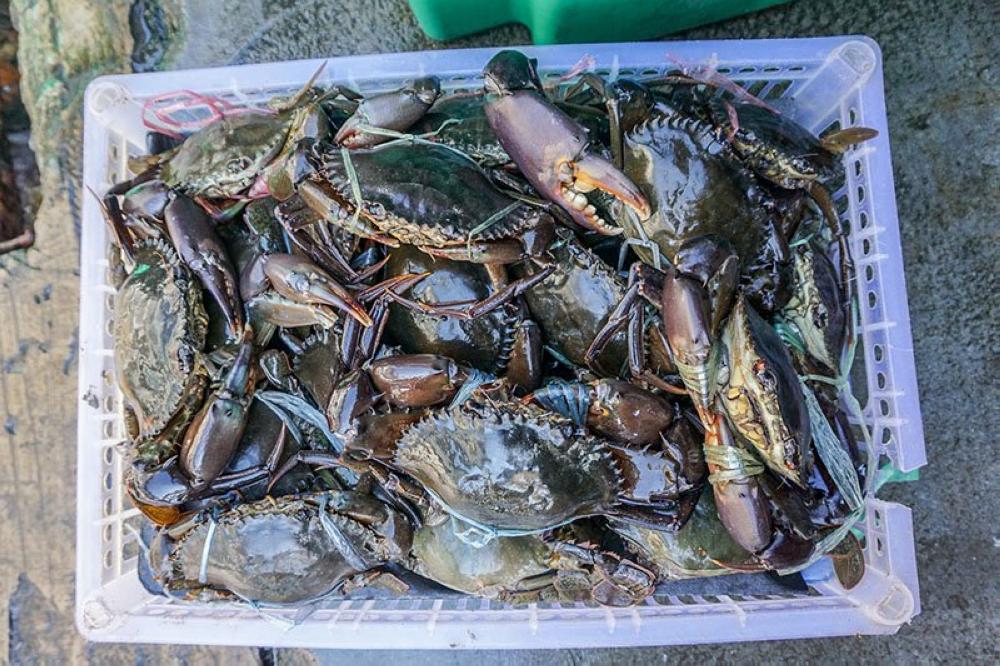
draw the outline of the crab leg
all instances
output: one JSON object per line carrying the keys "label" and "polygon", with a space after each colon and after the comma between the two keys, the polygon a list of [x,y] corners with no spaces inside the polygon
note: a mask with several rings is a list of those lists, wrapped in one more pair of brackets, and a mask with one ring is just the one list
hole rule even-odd
{"label": "crab leg", "polygon": [[827,150],[838,155],[844,153],[852,145],[864,142],[872,139],[878,136],[877,130],[864,127],[848,127],[825,135],[820,138],[821,145]]}
{"label": "crab leg", "polygon": [[476,318],[488,314],[513,299],[523,294],[531,288],[551,275],[557,268],[553,265],[545,266],[537,273],[508,283],[487,297],[479,301],[460,303],[452,303],[447,306],[433,305],[406,298],[393,291],[387,291],[385,295],[392,300],[406,307],[432,315],[470,319]]}
{"label": "crab leg", "polygon": [[107,227],[121,251],[129,268],[134,264],[135,244],[132,237],[127,228],[116,196],[108,194],[103,198],[88,187],[89,191],[97,200],[101,208]]}
{"label": "crab leg", "polygon": [[854,273],[854,266],[847,239],[847,235],[834,206],[833,201],[827,188],[821,184],[813,181],[807,190],[809,194],[816,202],[824,213],[824,217],[831,232],[838,243],[840,271],[840,284],[842,296],[842,301],[849,309],[851,301],[851,291],[850,282]]}
{"label": "crab leg", "polygon": [[629,318],[632,308],[637,306],[638,284],[633,284],[626,291],[623,297],[609,315],[607,321],[597,333],[586,351],[584,359],[588,367],[593,367],[597,358],[611,340],[618,332]]}
{"label": "crab leg", "polygon": [[474,318],[488,314],[505,303],[521,295],[554,273],[556,269],[556,265],[549,265],[543,267],[540,271],[532,275],[510,282],[486,298],[468,307],[465,314],[469,318]]}
{"label": "crab leg", "polygon": [[524,249],[521,242],[513,239],[497,241],[478,241],[442,247],[419,246],[420,250],[434,257],[480,264],[508,264],[515,263],[524,259]]}
{"label": "crab leg", "polygon": [[[585,355],[585,361],[589,367],[593,368],[597,358],[614,336],[623,326],[628,325],[628,348],[630,373],[635,377],[654,378],[653,374],[645,370],[645,338],[646,330],[644,306],[639,297],[658,307],[660,301],[660,292],[652,277],[644,273],[644,265],[635,262],[630,269],[629,284],[623,297],[609,315],[605,323],[595,336]],[[655,377],[650,383],[662,389],[677,393],[677,388]]]}
{"label": "crab leg", "polygon": [[[349,369],[354,369],[360,363],[372,357],[381,340],[387,320],[389,300],[387,293],[401,294],[426,277],[430,273],[404,274],[387,279],[358,293],[357,297],[360,302],[374,301],[370,314],[373,324],[360,330],[360,324],[354,319],[348,320],[344,326],[341,347],[341,357],[345,366]],[[384,261],[378,264],[384,265]]]}
{"label": "crab leg", "polygon": [[269,493],[277,483],[295,467],[300,463],[304,463],[326,469],[341,466],[342,462],[338,454],[329,452],[300,450],[296,454],[289,457],[272,475],[267,489]]}
{"label": "crab leg", "polygon": [[298,184],[298,193],[307,206],[325,219],[342,227],[353,234],[374,240],[391,247],[399,247],[399,241],[382,233],[376,226],[367,221],[363,215],[354,216],[355,208],[354,203],[339,200],[314,181],[306,180]]}

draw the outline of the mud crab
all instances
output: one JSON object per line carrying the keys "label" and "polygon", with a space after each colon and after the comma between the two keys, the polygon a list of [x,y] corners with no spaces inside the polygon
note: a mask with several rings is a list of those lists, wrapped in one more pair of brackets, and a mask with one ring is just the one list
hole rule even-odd
{"label": "mud crab", "polygon": [[614,552],[603,552],[594,546],[576,543],[571,526],[553,535],[533,535],[501,537],[476,547],[463,540],[456,534],[465,528],[456,519],[446,517],[443,521],[425,524],[415,531],[409,569],[451,589],[508,603],[526,603],[547,600],[566,602],[591,601],[610,606],[626,606],[638,603],[652,593],[656,581],[652,572],[640,564]]}
{"label": "mud crab", "polygon": [[538,327],[516,303],[508,303],[492,311],[473,318],[435,314],[434,307],[445,308],[459,304],[484,302],[494,293],[489,273],[485,268],[468,262],[440,260],[410,246],[402,246],[391,251],[386,266],[386,275],[427,274],[426,278],[410,289],[410,298],[431,307],[428,311],[394,302],[390,305],[387,332],[406,352],[433,354],[447,357],[497,376],[506,375],[512,382],[529,390],[538,385],[540,371],[541,342]]}
{"label": "mud crab", "polygon": [[672,463],[655,453],[628,449],[581,431],[570,420],[534,406],[514,402],[472,401],[459,406],[433,412],[410,428],[387,450],[372,450],[360,441],[345,451],[345,458],[357,462],[370,461],[392,473],[401,473],[417,482],[416,498],[426,492],[449,513],[491,534],[514,535],[545,531],[583,516],[606,513],[674,529],[686,519],[685,482],[678,477]]}
{"label": "mud crab", "polygon": [[835,268],[829,258],[807,241],[794,248],[793,253],[794,277],[792,287],[792,297],[782,311],[782,318],[793,325],[807,352],[827,372],[839,373],[842,354],[848,339],[848,311],[842,302]]}
{"label": "mud crab", "polygon": [[733,425],[742,437],[752,444],[766,464],[778,474],[802,487],[810,471],[810,423],[799,380],[787,350],[776,332],[743,299],[738,298],[725,327],[721,340],[726,350],[725,379],[720,383],[719,394]]}
{"label": "mud crab", "polygon": [[118,377],[137,437],[152,438],[162,433],[175,416],[186,423],[193,414],[190,404],[196,409],[207,380],[200,357],[205,341],[207,319],[199,290],[190,272],[170,245],[165,240],[144,240],[134,248],[132,269],[116,294],[115,361]]}
{"label": "mud crab", "polygon": [[218,494],[264,478],[273,470],[280,456],[284,433],[280,434],[272,445],[276,457],[265,466],[246,469],[230,476],[222,476],[240,446],[252,395],[250,374],[253,356],[252,332],[247,328],[238,353],[218,390],[212,392],[204,402],[195,404],[195,411],[182,423],[178,421],[174,438],[157,437],[138,440],[133,446],[136,452],[126,485],[134,503],[154,522],[168,524],[178,519],[183,504],[210,494]]}
{"label": "mud crab", "polygon": [[[629,305],[628,286],[612,267],[578,241],[567,229],[558,229],[556,241],[550,246],[548,254],[552,275],[525,292],[524,299],[541,329],[547,344],[569,361],[579,366],[584,366],[603,376],[618,376],[627,364],[635,375],[644,374],[647,367],[653,371],[666,372],[672,370],[672,363],[653,320],[648,336],[633,330],[629,337],[612,329],[623,323],[620,305],[625,300]],[[540,271],[535,265],[525,263],[522,270],[529,275]],[[644,329],[644,324],[635,324]]]}
{"label": "mud crab", "polygon": [[162,533],[160,540],[151,550],[152,568],[163,589],[172,596],[243,599],[258,603],[280,605],[316,600],[341,590],[364,585],[380,574],[380,568],[394,560],[401,560],[409,551],[413,531],[404,516],[370,496],[345,490],[246,503],[217,515],[205,512]]}

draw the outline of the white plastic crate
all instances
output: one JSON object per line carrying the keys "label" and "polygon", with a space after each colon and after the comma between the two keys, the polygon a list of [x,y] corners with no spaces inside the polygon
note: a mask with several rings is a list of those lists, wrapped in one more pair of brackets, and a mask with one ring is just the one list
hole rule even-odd
{"label": "white plastic crate", "polygon": [[[303,619],[292,610],[269,611],[264,615],[244,605],[204,605],[181,603],[148,594],[138,582],[136,529],[142,519],[123,493],[124,462],[115,447],[122,440],[121,395],[115,385],[111,336],[115,288],[108,285],[108,237],[97,201],[88,195],[83,202],[78,449],[76,619],[80,631],[90,640],[317,647],[392,648],[515,648],[653,645],[892,633],[920,611],[910,509],[870,498],[865,522],[867,571],[862,582],[849,592],[840,588],[826,559],[806,570],[810,592],[773,594],[710,593],[668,583],[643,605],[620,610],[587,605],[540,604],[514,608],[475,598],[418,594],[396,599],[335,598]],[[777,104],[816,133],[835,123],[873,127],[880,135],[845,156],[847,184],[834,196],[851,230],[850,242],[857,268],[863,361],[867,378],[865,415],[877,445],[899,471],[911,471],[926,463],[918,399],[885,114],[879,46],[863,36],[813,39],[683,42],[525,47],[538,60],[543,77],[563,73],[589,53],[599,72],[646,76],[677,67],[675,63],[712,64],[762,98]],[[126,157],[143,151],[142,103],[151,96],[184,88],[245,103],[300,87],[323,61],[315,60],[212,69],[101,77],[90,84],[85,97],[85,184],[98,194],[125,177]],[[391,88],[416,75],[437,73],[447,91],[480,86],[480,70],[497,49],[477,49],[329,58],[319,83],[342,82],[366,92]]]}

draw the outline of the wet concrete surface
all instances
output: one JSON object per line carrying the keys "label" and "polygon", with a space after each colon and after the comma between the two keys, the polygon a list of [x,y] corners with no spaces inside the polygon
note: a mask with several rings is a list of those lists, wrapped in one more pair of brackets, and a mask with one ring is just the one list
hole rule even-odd
{"label": "wet concrete surface", "polygon": [[[1000,71],[994,60],[1000,50],[997,32],[1000,6],[989,0],[942,4],[919,1],[836,0],[828,3],[798,2],[671,38],[787,37],[854,33],[871,35],[882,47],[903,251],[929,461],[918,483],[886,487],[881,496],[913,507],[923,613],[893,636],[645,649],[406,654],[408,663],[549,664],[715,663],[786,660],[897,663],[952,660],[997,663],[1000,532],[994,428],[998,426],[1000,338],[994,331],[1000,318],[998,211],[1000,200]],[[0,502],[8,518],[0,553],[0,608],[7,603],[9,659],[14,663],[84,661],[99,663],[179,662],[378,663],[403,657],[390,652],[302,651],[85,645],[72,629],[73,523],[72,496],[76,358],[70,351],[75,335],[75,239],[69,200],[39,214],[39,246],[20,263],[0,265],[0,423],[0,445],[6,448]],[[145,52],[176,68],[370,52],[526,43],[529,34],[520,27],[505,27],[445,44],[429,42],[400,0],[333,2],[326,0],[224,0],[208,3],[162,0],[163,20],[171,26],[181,10],[188,16],[179,38],[166,46],[156,43]],[[74,171],[65,149],[42,168]],[[130,3],[118,2],[106,11],[125,26]],[[66,173],[47,178],[42,175],[66,196]],[[103,72],[122,61],[101,50]],[[29,16],[35,3],[17,2]],[[60,118],[61,126],[75,127],[71,118]]]}

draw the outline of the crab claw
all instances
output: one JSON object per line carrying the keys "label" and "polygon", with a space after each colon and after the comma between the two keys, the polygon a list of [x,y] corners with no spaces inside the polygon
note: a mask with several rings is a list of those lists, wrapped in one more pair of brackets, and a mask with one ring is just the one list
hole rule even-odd
{"label": "crab claw", "polygon": [[502,51],[489,62],[484,71],[487,92],[486,117],[499,142],[528,181],[543,195],[561,207],[580,225],[603,235],[618,235],[624,230],[600,217],[595,205],[588,200],[587,194],[595,190],[607,193],[629,206],[643,221],[650,216],[650,204],[635,184],[611,163],[590,150],[588,131],[547,99],[539,81],[534,63],[518,51]]}
{"label": "crab claw", "polygon": [[289,328],[317,325],[325,329],[333,328],[338,322],[338,317],[334,310],[324,305],[304,303],[289,299],[273,292],[266,292],[249,300],[247,306],[251,320],[257,322],[258,328],[263,329],[262,323]]}
{"label": "crab claw", "polygon": [[697,406],[706,409],[714,398],[718,351],[710,329],[711,307],[707,290],[694,279],[677,271],[673,266],[668,266],[661,293],[662,328],[672,356],[687,390]]}
{"label": "crab claw", "polygon": [[637,186],[621,171],[605,159],[593,153],[586,152],[572,162],[574,180],[572,184],[573,190],[585,192],[596,189],[611,195],[633,209],[641,220],[647,220],[652,212],[649,202]]}
{"label": "crab claw", "polygon": [[195,273],[215,302],[219,305],[232,337],[239,336],[243,328],[243,310],[238,291],[238,282],[235,271],[209,217],[192,199],[176,194],[165,207],[164,214],[168,234],[182,260]]}
{"label": "crab claw", "polygon": [[370,326],[372,321],[365,309],[360,305],[346,288],[342,286],[321,268],[305,257],[289,254],[274,254],[268,256],[264,266],[264,272],[276,291],[283,296],[297,302],[327,305],[342,310],[365,326]]}
{"label": "crab claw", "polygon": [[851,146],[874,138],[878,136],[877,130],[864,127],[849,127],[824,135],[820,140],[821,145],[827,150],[838,155],[844,153]]}
{"label": "crab claw", "polygon": [[440,94],[440,80],[436,77],[430,76],[410,81],[401,89],[376,95],[363,99],[354,113],[339,129],[334,139],[337,144],[353,149],[371,147],[390,140],[391,136],[366,131],[366,127],[385,129],[401,132],[407,130],[424,115]]}
{"label": "crab claw", "polygon": [[180,468],[189,479],[193,490],[200,490],[208,485],[225,470],[239,445],[247,421],[247,392],[249,388],[253,354],[253,331],[248,325],[244,330],[240,349],[221,389],[210,397],[195,417],[185,434],[179,458]]}

